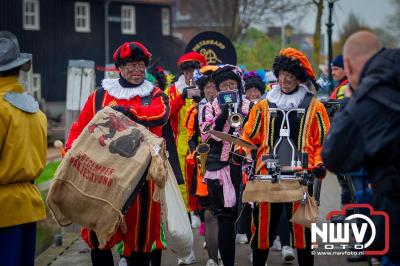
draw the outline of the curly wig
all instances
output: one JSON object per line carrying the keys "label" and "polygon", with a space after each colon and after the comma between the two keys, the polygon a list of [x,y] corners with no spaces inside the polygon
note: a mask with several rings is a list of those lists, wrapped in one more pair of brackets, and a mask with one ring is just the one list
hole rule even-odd
{"label": "curly wig", "polygon": [[245,81],[245,91],[250,88],[254,88],[258,89],[261,93],[262,96],[265,92],[265,85],[263,81],[262,81],[260,77],[256,76],[252,76],[252,77],[247,78],[243,81]]}
{"label": "curly wig", "polygon": [[167,82],[166,77],[163,71],[161,71],[156,68],[149,71],[155,78],[158,82],[159,87],[161,90],[165,90],[166,88],[166,84]]}
{"label": "curly wig", "polygon": [[198,79],[197,79],[195,83],[196,83],[196,84],[202,92],[204,89],[204,88],[208,82],[213,81],[212,77],[209,75],[204,75],[202,76]]}
{"label": "curly wig", "polygon": [[236,68],[234,68],[234,66],[227,65],[227,66],[222,67],[217,70],[212,74],[212,78],[214,79],[216,86],[216,87],[219,92],[219,85],[223,82],[230,79],[236,81],[238,85],[238,89],[240,94],[243,92],[243,88],[242,79],[240,75],[241,74],[235,73]]}
{"label": "curly wig", "polygon": [[299,81],[303,83],[310,79],[298,60],[289,58],[290,57],[284,56],[276,56],[272,68],[273,68],[273,72],[277,79],[279,78],[279,73],[281,70],[286,71],[294,75]]}
{"label": "curly wig", "polygon": [[201,66],[199,62],[197,61],[188,61],[181,63],[179,66],[180,70],[183,71],[189,69],[200,69]]}

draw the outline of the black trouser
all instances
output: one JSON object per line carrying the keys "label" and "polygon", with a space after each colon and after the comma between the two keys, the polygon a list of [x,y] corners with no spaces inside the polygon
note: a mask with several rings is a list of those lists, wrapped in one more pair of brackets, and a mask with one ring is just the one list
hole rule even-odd
{"label": "black trouser", "polygon": [[[161,266],[161,260],[162,250],[156,250],[150,253],[135,252],[131,252],[131,256],[126,258],[129,266],[145,266],[150,265],[150,261],[152,266]],[[112,253],[111,250],[106,250],[92,249],[91,252],[92,266],[114,266]]]}
{"label": "black trouser", "polygon": [[231,217],[219,216],[218,219],[218,245],[221,256],[222,261],[224,266],[233,266],[235,261],[235,240],[236,236],[235,225],[235,218]]}
{"label": "black trouser", "polygon": [[[270,242],[269,244],[271,247],[274,237],[277,234],[279,222],[281,215],[282,211],[286,211],[287,221],[291,220],[292,214],[292,203],[273,203],[269,205],[271,206],[270,213],[269,230],[269,234],[268,238]],[[257,205],[253,212],[253,220],[257,228],[256,233],[251,243],[253,250],[253,266],[264,266],[267,260],[269,249],[262,250],[258,248],[258,244],[257,240],[259,236],[258,233],[259,229],[258,218],[260,209]],[[305,249],[297,249],[298,264],[301,266],[313,266],[314,262],[314,257],[311,253],[311,232],[309,228],[305,228]],[[293,226],[289,226],[294,239]]]}
{"label": "black trouser", "polygon": [[232,183],[235,190],[236,203],[235,206],[228,208],[224,207],[224,201],[223,188],[219,181],[219,180],[207,180],[210,203],[213,215],[218,218],[218,246],[224,266],[233,266],[235,259],[235,242],[236,234],[235,225],[237,214],[240,190],[240,186],[242,175],[241,166],[230,165],[230,174]]}
{"label": "black trouser", "polygon": [[92,265],[95,266],[114,266],[113,257],[111,250],[104,250],[96,249],[92,249],[91,252],[91,257]]}
{"label": "black trouser", "polygon": [[238,220],[237,228],[237,232],[240,234],[246,234],[248,240],[250,241],[252,235],[251,232],[251,216],[252,210],[251,205],[247,203],[243,203],[242,206],[242,207],[239,211],[240,216]]}
{"label": "black trouser", "polygon": [[341,203],[342,207],[343,205],[351,203],[350,191],[349,184],[348,184],[344,175],[337,175],[338,181],[341,188]]}
{"label": "black trouser", "polygon": [[281,214],[277,231],[277,236],[279,236],[282,248],[284,246],[291,246],[290,239],[290,233],[289,220],[287,215],[286,206],[287,205],[283,205],[283,208]]}

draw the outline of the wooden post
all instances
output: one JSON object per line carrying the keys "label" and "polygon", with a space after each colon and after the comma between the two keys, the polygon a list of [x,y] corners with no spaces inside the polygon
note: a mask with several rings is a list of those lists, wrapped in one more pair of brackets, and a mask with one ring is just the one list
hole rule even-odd
{"label": "wooden post", "polygon": [[115,65],[113,64],[106,64],[105,70],[104,74],[105,72],[104,78],[107,79],[112,79],[119,78],[119,72],[117,71],[111,71],[109,70],[115,68]]}
{"label": "wooden post", "polygon": [[72,123],[76,121],[87,99],[90,94],[95,88],[95,71],[94,69],[95,65],[94,61],[84,60],[69,60],[67,82],[66,116],[65,119],[66,122],[65,127],[65,139],[67,140],[70,128]]}

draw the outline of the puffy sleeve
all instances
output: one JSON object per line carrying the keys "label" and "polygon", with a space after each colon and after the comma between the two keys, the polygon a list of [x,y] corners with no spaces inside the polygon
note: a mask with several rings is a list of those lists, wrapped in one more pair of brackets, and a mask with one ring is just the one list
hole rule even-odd
{"label": "puffy sleeve", "polygon": [[[255,145],[261,145],[262,143],[263,137],[264,119],[263,115],[264,111],[262,102],[261,102],[253,107],[248,115],[248,119],[243,128],[242,135],[241,133],[241,138]],[[245,150],[248,155],[250,151],[245,149]],[[268,108],[265,105],[264,108]]]}
{"label": "puffy sleeve", "polygon": [[313,118],[313,122],[311,126],[311,139],[313,147],[313,163],[310,167],[314,167],[318,165],[323,163],[322,156],[322,151],[323,145],[326,139],[327,134],[330,128],[330,121],[326,110],[322,103],[317,101],[316,104],[316,112]]}
{"label": "puffy sleeve", "polygon": [[143,125],[148,127],[152,127],[161,126],[165,125],[168,120],[170,114],[170,110],[169,99],[167,95],[158,88],[155,88],[152,94],[153,95],[151,101],[149,105],[142,105],[141,102],[136,104],[132,105],[130,109],[131,114],[134,116],[134,120]]}
{"label": "puffy sleeve", "polygon": [[172,87],[168,89],[167,94],[169,98],[170,104],[170,114],[171,116],[176,115],[185,104],[185,100],[183,99],[181,95],[176,92],[175,86],[172,86]]}
{"label": "puffy sleeve", "polygon": [[197,105],[192,105],[187,111],[184,121],[184,126],[187,130],[188,134],[188,144],[190,151],[194,151],[196,148],[198,144],[199,132],[198,109]]}

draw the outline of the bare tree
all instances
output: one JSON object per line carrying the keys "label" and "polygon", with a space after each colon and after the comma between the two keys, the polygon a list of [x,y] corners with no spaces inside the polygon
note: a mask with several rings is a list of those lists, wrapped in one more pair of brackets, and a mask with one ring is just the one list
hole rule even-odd
{"label": "bare tree", "polygon": [[[339,31],[339,41],[335,42],[333,47],[334,53],[337,55],[342,53],[343,46],[348,37],[354,33],[362,30],[374,32],[379,38],[384,46],[390,48],[395,48],[398,44],[398,40],[393,34],[395,32],[380,28],[371,28],[361,19],[356,15],[354,13],[350,13],[344,24],[343,28]],[[399,6],[400,8],[400,3]]]}
{"label": "bare tree", "polygon": [[202,25],[206,28],[213,28],[223,33],[235,41],[240,40],[246,30],[254,25],[263,26],[271,24],[282,16],[288,22],[294,18],[299,18],[298,14],[304,15],[309,4],[309,0],[305,1],[287,0],[203,0],[201,1],[192,1],[192,7],[194,12],[192,12],[192,20],[197,26]]}
{"label": "bare tree", "polygon": [[398,39],[397,44],[399,47],[400,43],[400,15],[399,17],[400,11],[400,1],[396,0],[393,0],[391,1],[393,6],[394,12],[388,17],[387,22],[387,27],[397,38]]}
{"label": "bare tree", "polygon": [[358,17],[353,13],[350,13],[344,24],[342,28],[339,32],[339,39],[338,41],[334,43],[334,48],[333,46],[334,54],[338,55],[342,53],[342,49],[345,42],[348,37],[352,34],[358,31],[363,30],[371,31],[370,27],[366,24]]}
{"label": "bare tree", "polygon": [[322,18],[324,6],[324,1],[326,0],[312,0],[312,2],[315,6],[317,10],[315,27],[314,31],[313,40],[313,49],[312,62],[315,70],[317,65],[318,67],[320,60],[321,40],[321,32]]}

